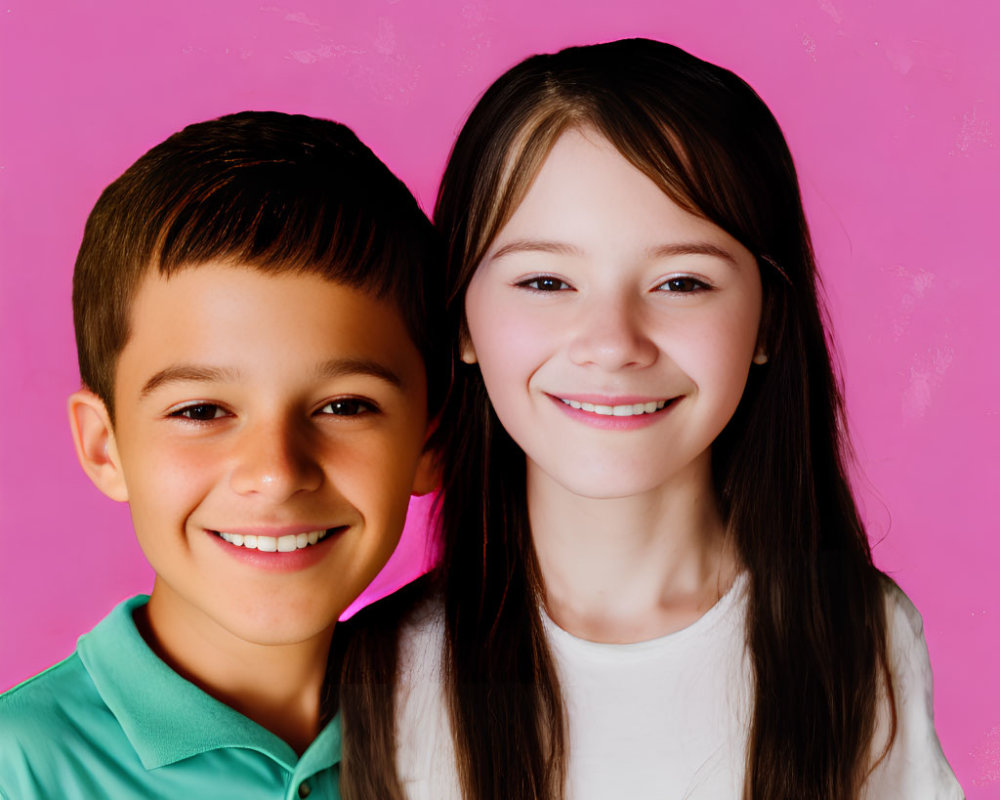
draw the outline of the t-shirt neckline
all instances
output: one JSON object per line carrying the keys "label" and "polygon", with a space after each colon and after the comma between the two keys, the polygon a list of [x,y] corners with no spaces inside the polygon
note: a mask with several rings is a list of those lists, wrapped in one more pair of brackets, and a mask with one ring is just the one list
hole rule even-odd
{"label": "t-shirt neckline", "polygon": [[680,646],[691,639],[703,635],[730,616],[743,600],[749,581],[746,571],[742,571],[735,578],[732,584],[719,600],[700,617],[685,627],[651,639],[625,643],[598,642],[578,637],[562,628],[554,622],[543,607],[539,609],[546,634],[551,641],[563,647],[595,655],[604,654],[615,654],[619,656],[631,653],[636,655]]}

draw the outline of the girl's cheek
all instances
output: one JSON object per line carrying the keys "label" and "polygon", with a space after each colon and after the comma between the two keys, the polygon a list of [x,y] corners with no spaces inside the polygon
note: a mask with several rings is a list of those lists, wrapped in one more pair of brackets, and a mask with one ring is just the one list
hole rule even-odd
{"label": "girl's cheek", "polygon": [[489,304],[484,302],[468,320],[470,332],[480,363],[490,356],[515,359],[542,348],[552,340],[557,326],[554,314],[540,313],[540,310],[526,310],[518,304],[500,302]]}

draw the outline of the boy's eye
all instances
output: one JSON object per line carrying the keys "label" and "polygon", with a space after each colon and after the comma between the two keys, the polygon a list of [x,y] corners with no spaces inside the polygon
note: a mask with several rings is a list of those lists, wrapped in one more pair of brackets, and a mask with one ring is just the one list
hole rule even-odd
{"label": "boy's eye", "polygon": [[699,291],[708,288],[707,284],[695,278],[687,276],[682,276],[669,279],[657,287],[660,290],[673,293],[689,293]]}
{"label": "boy's eye", "polygon": [[174,417],[181,417],[196,421],[206,421],[216,419],[226,415],[225,410],[216,404],[206,403],[202,403],[183,407],[172,412],[169,416]]}
{"label": "boy's eye", "polygon": [[378,408],[371,402],[357,398],[348,397],[335,400],[329,402],[319,409],[319,413],[348,417],[369,413],[377,412]]}
{"label": "boy's eye", "polygon": [[566,282],[556,277],[544,275],[522,281],[516,284],[517,286],[530,289],[541,292],[552,292],[563,291],[571,288]]}

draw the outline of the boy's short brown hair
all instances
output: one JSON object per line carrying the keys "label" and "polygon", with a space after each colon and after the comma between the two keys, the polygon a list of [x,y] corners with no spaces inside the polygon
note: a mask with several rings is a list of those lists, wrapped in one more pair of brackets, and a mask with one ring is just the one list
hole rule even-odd
{"label": "boy's short brown hair", "polygon": [[438,330],[443,304],[437,240],[432,227],[407,188],[346,126],[328,120],[273,112],[243,112],[188,126],[147,152],[103,192],[89,216],[75,267],[73,286],[74,323],[82,383],[100,397],[114,420],[114,378],[118,358],[129,337],[131,302],[148,269],[166,275],[211,261],[239,264],[269,272],[292,271],[315,274],[394,301],[423,357],[427,374],[429,413],[436,413],[445,380],[441,369],[447,350],[440,345]]}

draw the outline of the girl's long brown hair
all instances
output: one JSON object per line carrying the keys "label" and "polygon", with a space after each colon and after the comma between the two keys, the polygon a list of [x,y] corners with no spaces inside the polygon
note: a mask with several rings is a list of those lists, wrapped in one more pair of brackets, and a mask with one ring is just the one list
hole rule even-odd
{"label": "girl's long brown hair", "polygon": [[[755,684],[744,798],[856,798],[863,780],[895,736],[895,719],[882,584],[846,478],[844,416],[817,290],[818,280],[792,159],[777,123],[755,92],[736,75],[663,43],[638,39],[577,48],[529,58],[498,79],[477,103],[454,147],[439,192],[434,221],[446,239],[449,323],[457,341],[463,326],[465,289],[489,245],[517,207],[557,138],[571,126],[597,130],[678,205],[719,225],[757,256],[764,290],[763,340],[771,361],[752,370],[740,407],[712,448],[714,483],[730,536],[749,574],[747,637]],[[440,428],[444,468],[440,564],[433,577],[444,597],[446,628],[445,672],[461,785],[468,800],[537,800],[563,797],[567,754],[566,726],[559,684],[538,611],[544,589],[531,537],[526,504],[525,455],[503,430],[490,405],[478,368],[460,367],[455,379]],[[392,627],[403,599],[369,613],[370,623],[347,658],[349,688],[344,714],[348,750],[342,787],[347,798],[402,796],[392,762],[392,691],[370,691],[370,686],[391,686],[395,668]],[[875,743],[876,719],[884,702],[889,710],[889,741]]]}

